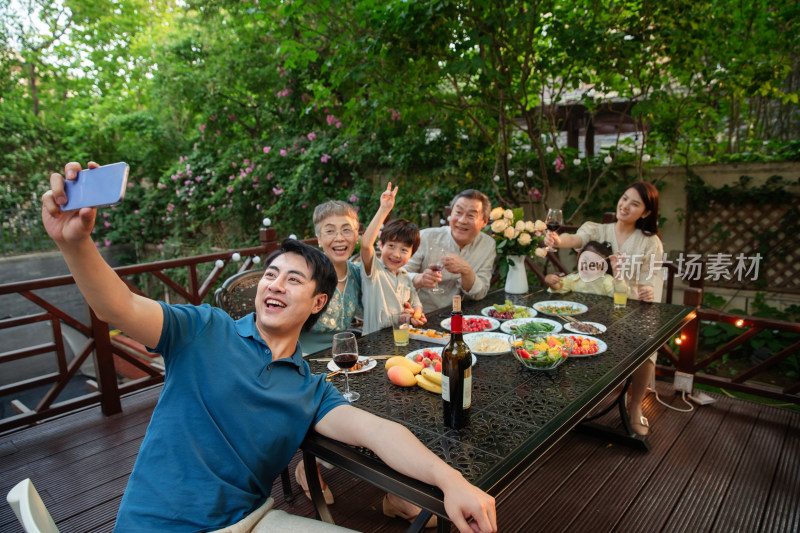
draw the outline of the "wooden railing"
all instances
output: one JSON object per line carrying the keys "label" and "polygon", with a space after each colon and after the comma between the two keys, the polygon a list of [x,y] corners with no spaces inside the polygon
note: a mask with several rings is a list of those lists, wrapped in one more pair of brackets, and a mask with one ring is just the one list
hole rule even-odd
{"label": "wooden railing", "polygon": [[[121,395],[163,382],[163,369],[145,363],[128,349],[113,340],[108,324],[102,321],[89,309],[88,324],[78,320],[35,291],[74,285],[72,275],[48,278],[0,285],[0,295],[18,295],[33,303],[42,312],[0,320],[0,331],[43,322],[49,322],[53,340],[0,354],[0,369],[2,364],[51,353],[55,355],[57,371],[33,378],[14,382],[0,387],[0,396],[6,397],[44,385],[51,386],[36,406],[27,406],[17,401],[13,403],[17,415],[0,420],[0,432],[38,422],[42,420],[91,405],[100,404],[105,415],[121,411]],[[274,229],[261,230],[260,238],[261,244],[256,247],[115,268],[115,272],[136,292],[142,292],[130,279],[131,275],[150,275],[188,303],[198,305],[207,297],[235,252],[239,253],[243,260],[239,271],[253,267],[253,257],[266,255],[279,247]],[[58,402],[58,397],[93,352],[95,358],[96,390],[81,396]],[[62,323],[78,331],[87,341],[77,350],[71,361],[67,360]],[[123,383],[119,382],[115,357],[143,372],[146,376]],[[188,275],[186,287],[175,281],[166,270],[186,267]],[[210,263],[215,264],[206,278],[201,281],[198,276],[198,266]],[[223,261],[221,266],[215,265],[218,260]]]}
{"label": "wooden railing", "polygon": [[[778,320],[749,316],[736,315],[709,309],[697,308],[697,318],[685,327],[678,338],[680,349],[677,355],[670,350],[663,350],[662,354],[668,358],[674,367],[659,367],[660,375],[673,376],[675,371],[693,374],[695,382],[716,387],[747,393],[784,402],[800,404],[800,381],[796,377],[793,384],[777,387],[772,387],[751,380],[791,357],[796,357],[800,350],[800,324]],[[779,331],[797,334],[798,340],[769,357],[764,361],[742,370],[732,377],[724,377],[705,372],[711,364],[722,359],[727,354],[742,345],[762,331]],[[732,324],[742,329],[742,333],[703,357],[698,349],[702,324],[707,321]]]}
{"label": "wooden railing", "polygon": [[[51,417],[99,403],[106,415],[121,411],[121,395],[163,382],[163,372],[159,367],[146,364],[112,339],[108,324],[99,320],[90,309],[88,325],[79,321],[37,293],[38,290],[75,284],[71,275],[0,285],[0,295],[18,295],[35,304],[42,312],[0,320],[0,330],[44,322],[49,322],[53,341],[0,354],[0,369],[4,363],[54,352],[58,371],[0,387],[0,396],[7,396],[42,385],[50,385],[48,391],[35,407],[29,407],[16,402],[18,414],[0,421],[0,432],[32,424]],[[749,381],[752,377],[797,353],[800,340],[766,360],[728,379],[701,372],[709,365],[759,332],[767,329],[800,333],[800,324],[723,313],[702,308],[702,288],[690,287],[684,290],[684,304],[697,308],[697,317],[682,330],[679,355],[666,346],[660,350],[673,366],[658,366],[658,373],[663,376],[672,376],[676,370],[694,374],[696,382],[800,404],[800,387],[797,383],[781,388],[772,388]],[[279,247],[275,230],[261,230],[259,246],[249,248],[116,268],[116,272],[134,291],[141,292],[130,280],[131,276],[144,275],[152,277],[191,304],[201,304],[207,297],[236,252],[244,259],[237,271],[253,268],[253,257],[267,255]],[[735,339],[698,361],[698,338],[703,321],[732,323],[747,329]],[[93,352],[97,377],[97,389],[79,397],[57,402],[59,395]],[[67,361],[61,325],[65,324],[80,332],[87,340],[71,361]],[[128,382],[119,383],[115,358],[141,370],[145,376]],[[177,282],[164,271],[185,267],[188,273],[186,287]],[[203,281],[198,278],[198,266],[222,261],[222,266],[214,266]],[[316,239],[306,239],[309,244],[316,244]]]}

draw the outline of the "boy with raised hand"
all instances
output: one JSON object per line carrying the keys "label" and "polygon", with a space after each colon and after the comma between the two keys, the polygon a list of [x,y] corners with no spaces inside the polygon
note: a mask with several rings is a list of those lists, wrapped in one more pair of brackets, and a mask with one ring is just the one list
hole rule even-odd
{"label": "boy with raised hand", "polygon": [[[322,374],[312,375],[297,341],[301,328],[310,327],[324,310],[337,282],[335,271],[326,256],[311,246],[288,239],[265,262],[265,273],[258,286],[254,312],[236,321],[223,311],[209,306],[169,305],[133,293],[101,257],[91,238],[97,209],[89,208],[63,213],[59,207],[65,204],[64,177],[55,173],[50,176],[51,190],[43,195],[42,217],[47,232],[59,247],[80,290],[98,317],[163,355],[166,369],[164,386],[141,447],[121,503],[116,526],[116,531],[193,531],[237,527],[237,531],[258,528],[280,531],[293,527],[306,531],[331,531],[332,525],[271,510],[270,491],[274,480],[286,466],[311,427],[323,435],[351,445],[369,447],[394,470],[439,487],[445,495],[445,510],[460,531],[497,531],[494,499],[475,487],[421,444],[405,427],[350,406]],[[75,179],[81,167],[77,162],[65,166],[65,179]]]}
{"label": "boy with raised hand", "polygon": [[[379,208],[362,236],[361,249],[361,263],[364,318],[363,333],[367,334],[392,325],[392,313],[403,312],[411,315],[410,323],[418,328],[428,322],[422,311],[422,306],[412,281],[404,267],[419,246],[420,240],[420,232],[416,225],[405,219],[395,219],[381,227],[394,205],[398,187],[392,189],[390,181],[386,190],[381,195]],[[375,256],[374,244],[380,231],[379,247],[381,251],[380,260]]]}

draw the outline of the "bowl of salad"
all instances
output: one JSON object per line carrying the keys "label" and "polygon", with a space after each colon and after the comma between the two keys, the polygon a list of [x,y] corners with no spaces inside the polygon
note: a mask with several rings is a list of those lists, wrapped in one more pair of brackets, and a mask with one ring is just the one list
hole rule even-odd
{"label": "bowl of salad", "polygon": [[575,342],[571,337],[562,335],[524,334],[515,335],[510,337],[511,352],[524,367],[535,370],[550,370],[554,369],[564,362],[570,355]]}
{"label": "bowl of salad", "polygon": [[501,321],[531,317],[537,316],[537,311],[533,308],[516,305],[509,300],[505,300],[504,304],[496,304],[486,307],[481,310],[481,314]]}

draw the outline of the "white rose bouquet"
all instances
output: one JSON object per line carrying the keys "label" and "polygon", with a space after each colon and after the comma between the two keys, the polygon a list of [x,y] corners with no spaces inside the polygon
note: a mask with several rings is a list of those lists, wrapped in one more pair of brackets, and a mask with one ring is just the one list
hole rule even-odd
{"label": "white rose bouquet", "polygon": [[546,256],[546,249],[538,246],[544,241],[546,226],[542,220],[530,221],[523,220],[523,208],[518,208],[513,210],[497,207],[490,212],[490,223],[486,231],[496,242],[496,249],[500,262],[501,275],[505,275],[510,264],[509,256],[542,257]]}

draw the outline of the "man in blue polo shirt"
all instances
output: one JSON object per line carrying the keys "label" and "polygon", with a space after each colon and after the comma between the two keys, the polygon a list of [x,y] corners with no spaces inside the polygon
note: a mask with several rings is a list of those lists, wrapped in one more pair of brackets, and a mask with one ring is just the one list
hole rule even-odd
{"label": "man in blue polo shirt", "polygon": [[[406,428],[349,405],[323,375],[312,375],[297,342],[302,327],[310,327],[324,310],[336,286],[336,274],[328,258],[314,248],[289,239],[265,261],[265,273],[258,286],[254,313],[236,321],[219,309],[203,306],[169,305],[134,294],[101,257],[91,238],[97,209],[62,212],[60,206],[65,204],[64,177],[54,173],[50,179],[51,190],[44,194],[42,214],[46,230],[59,247],[77,285],[97,316],[165,357],[165,383],[121,503],[116,526],[117,531],[207,531],[234,526],[240,531],[271,527],[270,517],[281,512],[269,511],[268,496],[274,480],[286,466],[310,427],[320,434],[353,445],[369,447],[393,469],[440,488],[445,495],[445,509],[459,531],[497,531],[494,499],[475,487],[421,444]],[[74,179],[81,167],[77,162],[65,166],[65,179]],[[318,521],[311,521],[298,529],[312,532]]]}

